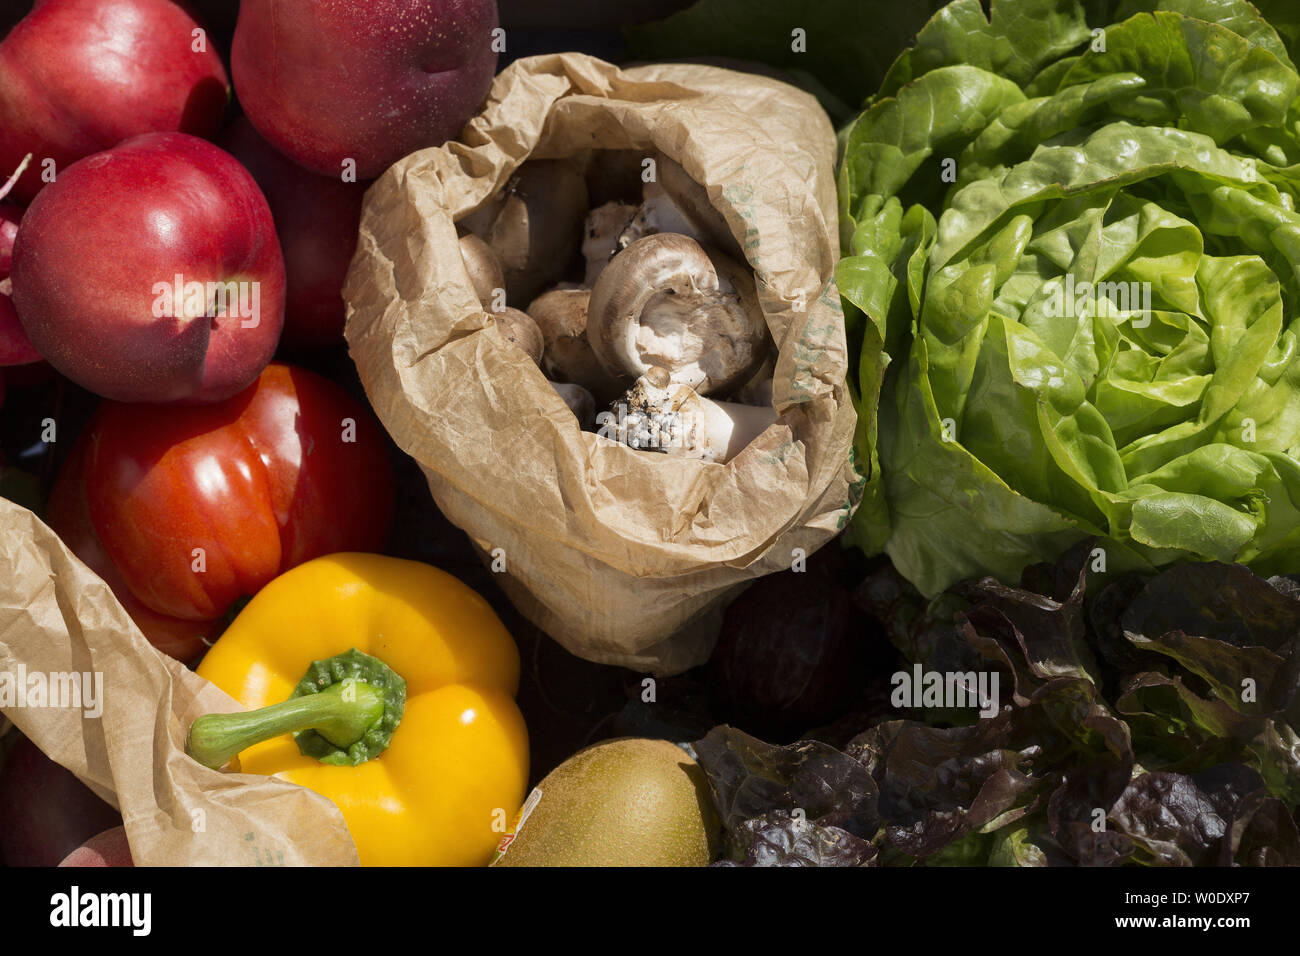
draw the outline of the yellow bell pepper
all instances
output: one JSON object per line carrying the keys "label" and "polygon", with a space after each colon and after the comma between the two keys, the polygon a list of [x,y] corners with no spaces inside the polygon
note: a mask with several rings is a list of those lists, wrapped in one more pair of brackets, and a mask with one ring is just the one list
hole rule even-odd
{"label": "yellow bell pepper", "polygon": [[[237,771],[278,776],[323,794],[339,806],[364,865],[484,865],[492,858],[502,820],[522,803],[528,773],[528,742],[523,718],[514,700],[519,678],[519,651],[485,599],[447,573],[417,562],[367,554],[337,554],[307,562],[278,577],[255,596],[205,656],[197,672],[256,713],[201,716],[190,729],[189,753],[212,767],[230,763]],[[394,681],[370,667],[405,680],[404,704]],[[303,754],[300,745],[333,761]],[[354,663],[367,655],[381,663]]]}

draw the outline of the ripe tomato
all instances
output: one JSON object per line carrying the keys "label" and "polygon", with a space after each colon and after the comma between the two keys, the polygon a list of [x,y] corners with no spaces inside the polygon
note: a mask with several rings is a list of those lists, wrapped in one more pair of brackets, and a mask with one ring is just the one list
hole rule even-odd
{"label": "ripe tomato", "polygon": [[383,547],[393,515],[393,481],[386,443],[378,422],[339,388],[312,372],[272,363],[249,388],[224,402],[199,406],[102,403],[88,424],[55,482],[48,522],[80,559],[102,576],[156,647],[184,661],[197,656],[230,607],[288,569],[313,558],[338,551],[378,551]]}

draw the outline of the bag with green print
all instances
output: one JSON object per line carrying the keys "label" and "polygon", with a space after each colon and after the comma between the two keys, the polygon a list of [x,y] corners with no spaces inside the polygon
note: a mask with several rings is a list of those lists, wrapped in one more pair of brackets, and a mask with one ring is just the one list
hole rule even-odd
{"label": "bag with green print", "polygon": [[[729,599],[758,576],[785,569],[832,539],[847,523],[860,483],[851,458],[855,413],[847,389],[848,353],[833,272],[839,254],[832,126],[813,96],[770,78],[705,65],[665,64],[621,69],[588,56],[567,54],[519,59],[497,77],[484,112],[468,124],[460,141],[406,156],[370,188],[347,289],[349,346],[374,408],[399,445],[420,463],[437,506],[472,539],[520,612],[578,656],[664,675],[707,661]],[[490,200],[525,161],[617,149],[667,154],[705,188],[755,275],[759,302],[776,350],[773,401],[778,420],[727,464],[680,459],[631,448],[580,427],[532,361],[494,332],[461,263],[455,224]]]}

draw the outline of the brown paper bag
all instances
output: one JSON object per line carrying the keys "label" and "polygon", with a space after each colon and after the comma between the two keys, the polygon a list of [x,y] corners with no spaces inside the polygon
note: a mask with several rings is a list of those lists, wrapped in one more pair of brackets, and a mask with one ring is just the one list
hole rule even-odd
{"label": "brown paper bag", "polygon": [[[358,249],[343,293],[348,302],[347,339],[370,400],[395,441],[421,465],[437,505],[502,570],[502,587],[522,613],[575,654],[594,660],[670,675],[705,661],[716,638],[723,606],[747,581],[783,568],[827,542],[847,521],[858,476],[849,459],[856,417],[846,390],[846,337],[832,270],[838,257],[833,130],[814,98],[777,80],[702,65],[664,64],[622,70],[589,56],[565,53],[518,60],[495,79],[485,111],[468,124],[460,141],[414,153],[394,165],[367,193]],[[572,414],[525,355],[507,344],[479,305],[459,254],[455,223],[488,200],[526,159],[566,158],[588,148],[662,150],[706,187],[756,272],[760,302],[779,352],[774,389],[779,421],[727,465],[677,459],[633,449],[580,429]]]}
{"label": "brown paper bag", "polygon": [[[189,723],[202,713],[239,711],[240,705],[213,685],[157,651],[144,638],[106,584],[69,552],[56,535],[29,511],[0,498],[0,674],[41,675],[32,688],[54,675],[102,675],[101,715],[88,717],[84,698],[79,706],[51,706],[52,693],[39,707],[33,697],[3,708],[3,714],[47,755],[71,771],[102,798],[120,810],[135,865],[358,865],[356,851],[337,806],[317,793],[275,778],[210,770],[187,757],[183,749]],[[60,692],[59,704],[72,702],[71,692]]]}

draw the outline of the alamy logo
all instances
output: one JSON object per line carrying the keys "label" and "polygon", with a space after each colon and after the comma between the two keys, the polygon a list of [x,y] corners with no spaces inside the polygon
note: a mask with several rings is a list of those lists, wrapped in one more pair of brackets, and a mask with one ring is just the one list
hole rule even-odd
{"label": "alamy logo", "polygon": [[696,427],[703,422],[703,417],[681,409],[666,409],[651,412],[619,402],[613,411],[603,411],[596,414],[597,435],[625,444],[634,449],[661,451],[692,448],[695,441],[703,439],[704,427]]}
{"label": "alamy logo", "polygon": [[87,719],[100,718],[103,710],[103,674],[99,672],[28,672],[25,664],[20,662],[15,671],[0,672],[0,708],[80,708]]}
{"label": "alamy logo", "polygon": [[134,936],[148,936],[151,931],[151,894],[147,892],[119,893],[81,893],[78,886],[73,885],[68,893],[56,893],[51,898],[50,925],[54,927],[130,927]]}
{"label": "alamy logo", "polygon": [[890,679],[894,689],[891,693],[891,704],[897,708],[954,708],[979,707],[979,717],[993,718],[1000,712],[999,695],[999,672],[951,672],[925,671],[918,662],[911,672],[901,671],[894,673]]}
{"label": "alamy logo", "polygon": [[1063,280],[1054,280],[1049,286],[1044,313],[1050,317],[1087,317],[1099,314],[1098,306],[1104,302],[1110,307],[1119,311],[1139,313],[1131,322],[1134,327],[1145,328],[1151,321],[1151,284],[1147,282],[1104,281],[1095,283],[1084,280],[1077,283],[1072,273],[1067,273]]}
{"label": "alamy logo", "polygon": [[260,322],[260,283],[242,281],[210,282],[186,281],[182,274],[176,274],[171,282],[157,282],[151,288],[155,297],[152,307],[154,317],[177,317],[191,319],[202,317],[214,318],[225,317],[240,318],[242,328],[256,328]]}

